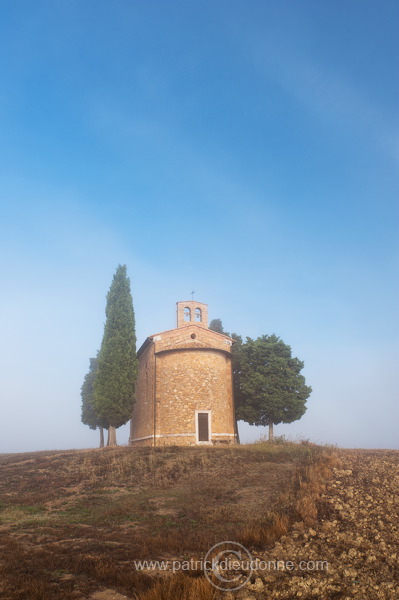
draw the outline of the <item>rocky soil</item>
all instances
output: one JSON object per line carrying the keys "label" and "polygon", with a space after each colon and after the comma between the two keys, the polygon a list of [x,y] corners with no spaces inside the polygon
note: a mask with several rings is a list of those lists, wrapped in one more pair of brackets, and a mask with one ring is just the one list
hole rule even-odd
{"label": "rocky soil", "polygon": [[348,600],[354,598],[361,600],[399,600],[399,451],[373,450],[341,451],[341,467],[335,469],[335,477],[328,482],[318,504],[318,521],[310,527],[297,522],[288,536],[284,536],[269,552],[254,554],[261,561],[249,584],[234,595],[240,600],[267,599],[291,600],[298,597],[302,600],[328,600],[333,599]]}

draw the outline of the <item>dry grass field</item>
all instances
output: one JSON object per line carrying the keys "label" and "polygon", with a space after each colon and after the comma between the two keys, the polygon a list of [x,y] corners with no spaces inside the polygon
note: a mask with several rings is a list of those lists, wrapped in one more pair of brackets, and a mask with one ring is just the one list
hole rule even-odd
{"label": "dry grass field", "polygon": [[[253,445],[221,448],[199,448],[113,449],[0,455],[0,599],[5,600],[291,600],[399,600],[399,450],[336,450],[305,443],[258,443]],[[205,578],[202,568],[172,573],[170,566],[175,561],[201,560],[212,545],[229,539],[243,544],[260,563],[255,569],[238,571],[246,585],[233,592],[217,589]],[[169,561],[166,569],[137,569],[136,560]]]}
{"label": "dry grass field", "polygon": [[66,600],[136,598],[151,600],[185,598],[206,600],[219,597],[217,591],[204,578],[201,570],[172,576],[154,571],[142,571],[134,568],[133,560],[201,559],[214,543],[232,539],[252,549],[267,547],[287,532],[294,521],[314,522],[316,515],[315,502],[323,486],[323,480],[329,476],[333,459],[331,450],[306,443],[258,443],[245,446],[217,448],[161,448],[135,449],[127,448],[0,455],[0,597],[4,600]]}

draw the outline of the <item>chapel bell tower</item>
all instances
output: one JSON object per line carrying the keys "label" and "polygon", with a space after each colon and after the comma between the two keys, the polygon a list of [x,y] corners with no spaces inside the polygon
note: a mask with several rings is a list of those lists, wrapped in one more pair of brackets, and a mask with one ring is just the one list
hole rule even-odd
{"label": "chapel bell tower", "polygon": [[177,303],[177,328],[179,328],[191,324],[195,324],[208,329],[208,308],[207,304],[196,302],[198,301],[182,301]]}

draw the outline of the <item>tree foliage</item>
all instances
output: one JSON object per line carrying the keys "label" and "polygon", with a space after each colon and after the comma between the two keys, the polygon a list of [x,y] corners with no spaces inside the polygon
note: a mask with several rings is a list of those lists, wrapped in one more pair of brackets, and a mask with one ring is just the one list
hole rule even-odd
{"label": "tree foliage", "polygon": [[[94,382],[94,400],[93,405],[97,414],[109,423],[111,434],[111,428],[117,428],[126,423],[131,416],[135,398],[134,394],[138,368],[137,362],[136,349],[135,319],[129,279],[126,273],[126,266],[119,265],[114,275],[110,289],[107,296],[106,313],[106,320],[103,338],[98,358],[98,366]],[[112,439],[109,445],[113,445]]]}
{"label": "tree foliage", "polygon": [[81,420],[83,424],[87,425],[94,430],[100,427],[107,428],[108,426],[106,419],[101,419],[95,410],[94,405],[94,382],[98,366],[98,357],[94,358],[90,358],[90,364],[89,371],[85,376],[81,390],[82,405],[81,412]]}
{"label": "tree foliage", "polygon": [[223,325],[221,319],[212,319],[209,325],[209,329],[218,333],[224,334],[227,335],[223,329]]}
{"label": "tree foliage", "polygon": [[232,333],[230,336],[234,341],[232,348],[232,362],[233,382],[233,386],[234,398],[236,409],[236,417],[239,418],[238,415],[237,410],[241,405],[243,400],[242,397],[240,386],[241,360],[241,356],[243,344],[242,337],[236,333]]}
{"label": "tree foliage", "polygon": [[243,345],[239,340],[233,355],[233,364],[235,395],[237,407],[237,417],[253,425],[263,426],[284,423],[290,423],[300,418],[306,412],[306,401],[312,391],[310,387],[306,385],[304,376],[300,372],[305,364],[297,358],[292,357],[291,348],[275,335],[264,335],[254,340],[249,337]]}

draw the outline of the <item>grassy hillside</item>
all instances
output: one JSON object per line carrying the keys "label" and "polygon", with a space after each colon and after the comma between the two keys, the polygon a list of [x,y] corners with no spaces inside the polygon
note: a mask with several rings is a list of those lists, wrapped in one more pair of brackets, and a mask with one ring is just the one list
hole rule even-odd
{"label": "grassy hillside", "polygon": [[315,499],[324,478],[328,476],[331,451],[311,444],[260,443],[235,447],[134,449],[130,448],[4,455],[0,455],[0,526],[1,570],[0,597],[11,600],[79,600],[92,597],[101,589],[112,589],[131,598],[216,598],[215,590],[196,572],[173,578],[174,589],[168,590],[169,582],[153,586],[158,577],[156,573],[137,571],[132,565],[132,560],[183,559],[203,557],[212,545],[223,540],[233,540],[252,548],[269,544],[288,530],[290,522],[301,518],[310,524],[315,517]]}

